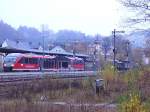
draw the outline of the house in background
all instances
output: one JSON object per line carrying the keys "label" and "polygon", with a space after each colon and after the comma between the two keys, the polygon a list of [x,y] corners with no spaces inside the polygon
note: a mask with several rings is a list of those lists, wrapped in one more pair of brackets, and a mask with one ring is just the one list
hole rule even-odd
{"label": "house in background", "polygon": [[[0,51],[0,71],[2,71],[3,67],[3,63],[4,53],[1,53]],[[0,44],[0,48],[2,45],[3,44]]]}
{"label": "house in background", "polygon": [[14,41],[6,39],[2,44],[2,47],[10,48],[19,49],[17,48],[22,49],[31,49],[30,45],[27,43],[26,42]]}
{"label": "house in background", "polygon": [[0,53],[0,73],[2,71],[3,67],[3,63],[5,54],[4,53]]}

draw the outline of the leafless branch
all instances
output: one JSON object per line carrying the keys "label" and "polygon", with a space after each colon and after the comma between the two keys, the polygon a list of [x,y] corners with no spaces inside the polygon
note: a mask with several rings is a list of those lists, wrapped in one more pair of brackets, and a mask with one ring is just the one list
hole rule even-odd
{"label": "leafless branch", "polygon": [[132,11],[134,13],[134,17],[131,17],[127,18],[127,21],[125,21],[126,25],[127,25],[129,26],[138,24],[150,21],[150,0],[119,0],[123,6],[124,6],[128,9]]}
{"label": "leafless branch", "polygon": [[150,10],[149,4],[150,2],[150,0],[121,0],[121,3],[126,7],[134,9],[139,9]]}

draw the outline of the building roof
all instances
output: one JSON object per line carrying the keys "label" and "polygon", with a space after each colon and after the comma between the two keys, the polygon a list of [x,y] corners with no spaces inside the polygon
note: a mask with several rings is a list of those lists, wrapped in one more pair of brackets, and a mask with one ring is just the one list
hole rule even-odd
{"label": "building roof", "polygon": [[50,53],[55,53],[58,54],[56,53],[63,54],[69,53],[67,52],[62,48],[59,46],[57,46],[50,50]]}
{"label": "building roof", "polygon": [[17,42],[6,39],[2,44],[3,49],[4,48],[8,48],[19,49],[17,48],[21,49],[25,49],[23,50],[30,49],[30,47],[28,43],[24,42]]}
{"label": "building roof", "polygon": [[50,49],[49,53],[54,54],[59,54],[66,55],[73,56],[76,55],[74,56],[84,57],[88,57],[88,55],[87,55],[76,53],[75,54],[70,52],[65,51],[62,47],[58,46],[54,47],[51,51]]}
{"label": "building roof", "polygon": [[38,57],[51,58],[51,59],[56,58],[56,56],[44,55],[45,56],[41,55],[36,55],[32,53],[25,54],[19,53],[11,53],[6,56],[13,57],[23,56],[26,57],[30,57],[35,56],[33,57]]}

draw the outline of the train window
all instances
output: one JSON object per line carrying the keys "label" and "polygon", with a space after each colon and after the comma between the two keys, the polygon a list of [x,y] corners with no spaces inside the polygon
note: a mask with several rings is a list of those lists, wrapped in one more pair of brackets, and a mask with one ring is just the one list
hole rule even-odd
{"label": "train window", "polygon": [[32,63],[31,62],[31,59],[30,58],[22,57],[19,61],[19,63],[28,64]]}
{"label": "train window", "polygon": [[68,68],[68,62],[62,62],[62,67],[64,68]]}
{"label": "train window", "polygon": [[50,61],[51,63],[50,59],[44,59],[44,68],[50,68]]}
{"label": "train window", "polygon": [[32,58],[28,58],[30,64],[33,64],[33,59]]}
{"label": "train window", "polygon": [[17,57],[15,57],[9,56],[11,57],[7,56],[6,57],[5,59],[4,57],[4,62],[11,63],[15,62]]}
{"label": "train window", "polygon": [[28,63],[33,64],[37,64],[38,63],[38,59],[36,58],[28,58]]}
{"label": "train window", "polygon": [[37,58],[33,58],[33,64],[38,64],[38,59]]}
{"label": "train window", "polygon": [[24,63],[27,64],[29,63],[29,59],[28,58],[24,58]]}
{"label": "train window", "polygon": [[25,61],[25,58],[23,56],[19,61],[18,63],[23,63],[24,65]]}

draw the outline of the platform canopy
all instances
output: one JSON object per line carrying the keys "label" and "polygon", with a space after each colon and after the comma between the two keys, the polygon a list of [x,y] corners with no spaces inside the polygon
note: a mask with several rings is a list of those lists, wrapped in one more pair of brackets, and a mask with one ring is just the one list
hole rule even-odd
{"label": "platform canopy", "polygon": [[2,47],[0,47],[0,52],[3,53],[9,54],[10,53],[33,53],[38,54],[51,55],[55,55],[60,56],[58,55],[65,56],[74,56],[82,58],[84,58],[88,57],[88,55],[80,54],[75,53],[77,54],[75,54],[71,52],[68,52],[61,47],[59,46],[54,47],[54,48],[49,51],[49,50],[38,49],[34,49],[30,47],[28,43],[24,42],[21,42],[17,41],[17,42],[10,40],[6,39],[2,44]]}
{"label": "platform canopy", "polygon": [[[69,52],[66,52],[64,49],[63,51],[61,47],[61,50],[58,46],[57,48],[58,48],[60,49],[56,49],[56,47],[51,50],[50,51],[44,50],[44,53],[43,50],[29,49],[25,49],[21,48],[20,50],[20,48],[16,48],[4,47],[0,47],[0,52],[3,53],[9,54],[10,53],[33,53],[37,54],[52,55],[56,55],[60,56],[58,55],[65,56],[74,56],[74,54]],[[79,54],[75,54],[76,57],[85,58],[89,57],[87,56],[89,55]]]}

